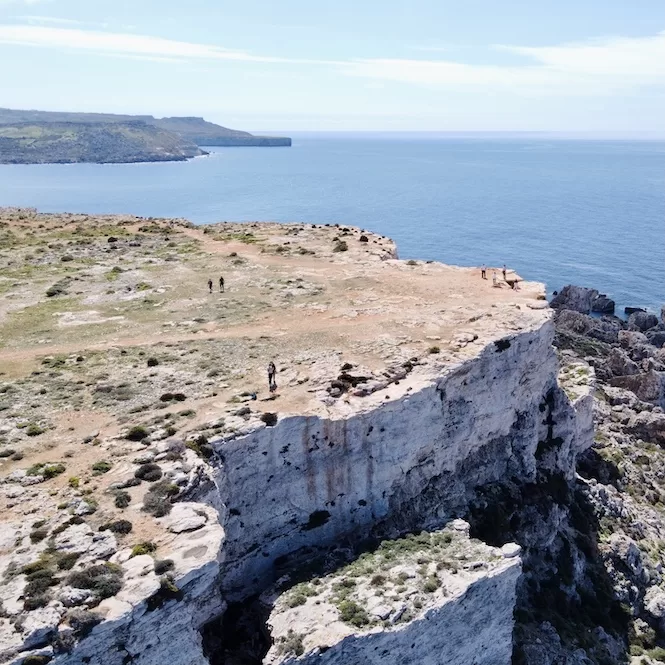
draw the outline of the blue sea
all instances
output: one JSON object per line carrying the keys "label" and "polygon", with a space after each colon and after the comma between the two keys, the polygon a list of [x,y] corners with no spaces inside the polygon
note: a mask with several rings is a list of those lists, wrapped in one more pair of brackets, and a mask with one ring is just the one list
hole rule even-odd
{"label": "blue sea", "polygon": [[632,305],[658,311],[665,298],[665,141],[568,140],[550,137],[425,136],[413,135],[318,136],[295,137],[292,148],[210,148],[211,155],[186,162],[121,165],[0,165],[0,206],[31,206],[47,212],[130,213],[146,216],[184,217],[196,222],[269,220],[283,222],[341,223],[367,228],[396,239],[401,258],[431,259],[459,265],[508,265],[527,279],[546,282],[549,292],[569,283],[594,287],[614,298],[619,306]]}

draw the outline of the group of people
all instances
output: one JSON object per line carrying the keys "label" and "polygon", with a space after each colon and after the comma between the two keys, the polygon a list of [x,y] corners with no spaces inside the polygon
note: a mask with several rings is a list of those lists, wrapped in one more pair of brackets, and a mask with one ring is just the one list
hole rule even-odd
{"label": "group of people", "polygon": [[[502,270],[503,281],[509,284],[513,290],[519,290],[518,283],[518,279],[511,280],[507,280],[507,268],[504,263]],[[493,286],[495,287],[499,286],[499,283],[496,270],[493,270],[492,274],[492,278]],[[484,263],[481,267],[481,279],[487,279],[487,269]]]}
{"label": "group of people", "polygon": [[[223,276],[219,276],[219,289],[221,293],[225,293],[225,284]],[[212,293],[213,287],[213,283],[212,279],[209,279],[208,282],[209,293]]]}
{"label": "group of people", "polygon": [[[276,375],[277,372],[276,367],[273,361],[270,361],[267,368],[269,389],[271,393],[275,392],[277,390]],[[223,276],[219,276],[219,289],[221,293],[225,293],[225,284]],[[213,287],[213,283],[212,279],[209,279],[207,284],[210,293],[212,293]]]}

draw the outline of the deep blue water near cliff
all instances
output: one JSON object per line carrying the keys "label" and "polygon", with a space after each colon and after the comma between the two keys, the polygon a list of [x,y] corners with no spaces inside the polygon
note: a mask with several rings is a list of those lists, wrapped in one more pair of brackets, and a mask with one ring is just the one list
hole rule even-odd
{"label": "deep blue water near cliff", "polygon": [[353,224],[390,236],[397,241],[401,258],[433,259],[460,265],[507,264],[526,278],[546,282],[550,291],[568,283],[592,286],[615,298],[622,307],[627,304],[659,309],[665,297],[665,141],[558,140],[545,138],[357,137],[326,137],[295,138],[292,148],[213,148],[210,156],[183,163],[120,165],[70,165],[0,166],[0,205],[34,206],[43,211],[120,212],[151,216],[182,216],[197,222],[263,220]]}

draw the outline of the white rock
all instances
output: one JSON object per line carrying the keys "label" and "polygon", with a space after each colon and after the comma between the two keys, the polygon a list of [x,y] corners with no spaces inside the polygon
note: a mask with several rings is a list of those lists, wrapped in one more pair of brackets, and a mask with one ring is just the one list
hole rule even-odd
{"label": "white rock", "polygon": [[522,550],[521,546],[515,543],[508,543],[500,548],[503,558],[512,558],[520,555]]}
{"label": "white rock", "polygon": [[154,560],[149,554],[132,557],[122,564],[122,566],[125,572],[125,578],[126,580],[140,577],[154,571]]}
{"label": "white rock", "polygon": [[58,593],[58,600],[66,607],[73,607],[81,605],[91,598],[93,594],[90,590],[74,588],[67,586],[63,586]]}
{"label": "white rock", "polygon": [[63,613],[63,609],[52,606],[48,606],[28,613],[23,623],[24,643],[26,649],[43,644],[56,630]]}
{"label": "white rock", "polygon": [[182,503],[176,503],[171,512],[164,520],[169,531],[173,533],[177,533],[193,531],[201,528],[206,524],[207,518],[204,512],[195,509],[194,504]]}

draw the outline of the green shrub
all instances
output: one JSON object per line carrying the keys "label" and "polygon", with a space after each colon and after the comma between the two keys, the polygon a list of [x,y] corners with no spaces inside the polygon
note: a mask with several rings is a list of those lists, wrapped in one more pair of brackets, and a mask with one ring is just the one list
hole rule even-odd
{"label": "green shrub", "polygon": [[73,552],[71,553],[58,553],[56,556],[57,565],[58,569],[63,570],[71,570],[76,562],[80,556],[80,553]]}
{"label": "green shrub", "polygon": [[133,441],[141,441],[146,438],[149,434],[148,430],[143,426],[138,425],[130,428],[125,437],[127,439]]}
{"label": "green shrub", "polygon": [[286,605],[290,608],[297,607],[303,605],[308,601],[305,595],[301,593],[297,593],[290,596],[286,599]]}
{"label": "green shrub", "polygon": [[45,430],[38,425],[34,423],[30,423],[27,427],[25,431],[27,436],[34,437],[42,434]]}
{"label": "green shrub", "polygon": [[106,473],[111,470],[112,466],[111,462],[105,461],[100,461],[95,463],[91,467],[94,475],[100,475]]}
{"label": "green shrub", "polygon": [[430,575],[423,584],[423,591],[428,593],[432,593],[438,589],[441,585],[440,581],[436,575]]}
{"label": "green shrub", "polygon": [[107,598],[116,595],[123,585],[121,567],[110,563],[106,563],[91,566],[81,571],[77,571],[70,574],[67,580],[68,584],[76,588],[89,589],[100,599]]}
{"label": "green shrub", "polygon": [[52,660],[52,656],[48,655],[40,654],[34,654],[30,655],[23,659],[22,665],[45,665]]}
{"label": "green shrub", "polygon": [[386,577],[381,574],[377,574],[372,577],[370,581],[370,585],[375,586],[382,586],[384,585],[386,581]]}
{"label": "green shrub", "polygon": [[89,634],[94,627],[102,621],[102,617],[96,613],[80,609],[73,609],[68,616],[68,621],[70,626],[78,639],[81,639]]}
{"label": "green shrub", "polygon": [[156,551],[157,547],[154,543],[148,541],[144,541],[135,545],[132,549],[131,553],[131,557],[148,554],[151,554]]}
{"label": "green shrub", "polygon": [[32,543],[36,543],[40,542],[45,539],[48,535],[48,528],[40,528],[33,530],[30,534],[30,539]]}
{"label": "green shrub", "polygon": [[298,657],[304,653],[303,636],[302,634],[296,633],[292,629],[288,629],[287,635],[280,638],[277,650],[279,655],[294,655]]}
{"label": "green shrub", "polygon": [[74,489],[78,488],[80,484],[80,478],[78,477],[70,477],[68,481],[69,486]]}
{"label": "green shrub", "polygon": [[99,529],[100,531],[104,531],[108,530],[114,533],[118,534],[125,535],[131,532],[133,527],[132,523],[127,520],[117,520],[101,525]]}
{"label": "green shrub", "polygon": [[119,491],[115,493],[115,497],[114,501],[116,508],[123,509],[129,506],[131,499],[130,494],[124,491]]}
{"label": "green shrub", "polygon": [[24,608],[26,611],[30,611],[44,607],[49,603],[51,598],[49,593],[37,596],[29,597],[24,597]]}
{"label": "green shrub", "polygon": [[438,346],[433,346],[429,348],[428,351],[431,354],[439,354],[440,352],[440,347]]}
{"label": "green shrub", "polygon": [[344,600],[338,606],[339,615],[341,620],[357,627],[361,627],[370,623],[370,618],[366,611],[356,603],[354,601]]}
{"label": "green shrub", "polygon": [[344,241],[340,241],[338,240],[333,248],[332,252],[344,252],[348,250],[348,244]]}
{"label": "green shrub", "polygon": [[160,589],[152,596],[147,600],[147,607],[148,611],[152,611],[160,607],[169,600],[181,600],[183,596],[182,592],[177,586],[173,577],[169,575],[164,575],[160,581]]}
{"label": "green shrub", "polygon": [[174,569],[175,565],[173,560],[169,559],[155,561],[154,568],[155,574],[161,575],[170,571]]}
{"label": "green shrub", "polygon": [[143,502],[143,510],[157,518],[165,516],[171,512],[172,504],[168,497],[149,492],[144,495]]}
{"label": "green shrub", "polygon": [[200,458],[208,460],[213,456],[213,450],[207,439],[204,435],[200,435],[195,441],[189,441],[185,443],[185,446],[196,453]]}
{"label": "green shrub", "polygon": [[145,480],[149,482],[154,482],[158,480],[162,477],[162,472],[160,466],[154,463],[147,463],[141,465],[135,472],[135,477],[141,480]]}
{"label": "green shrub", "polygon": [[152,357],[148,358],[146,363],[148,368],[149,367],[154,367],[160,365],[159,360],[155,357]]}
{"label": "green shrub", "polygon": [[260,416],[260,420],[265,423],[267,427],[272,427],[276,425],[278,421],[278,416],[274,413],[264,413]]}

